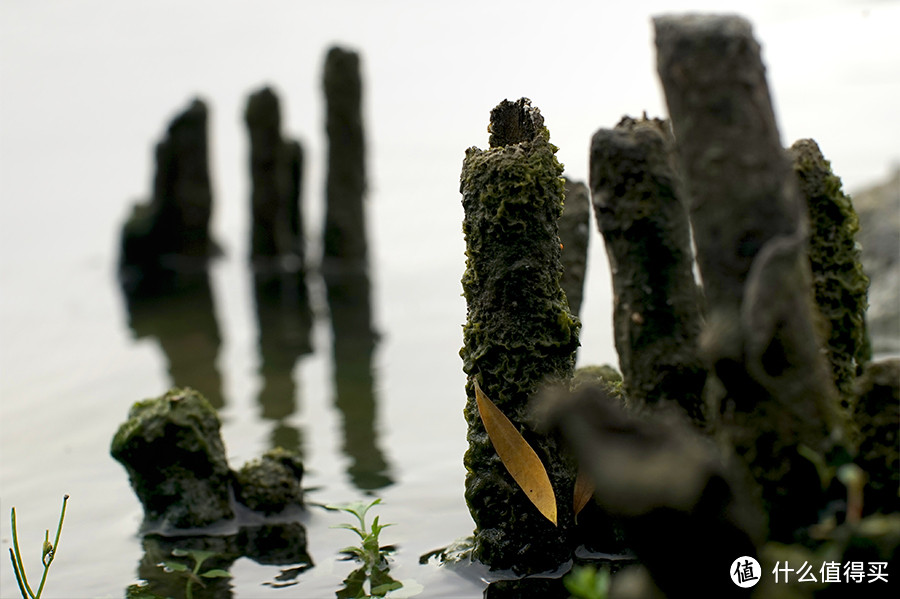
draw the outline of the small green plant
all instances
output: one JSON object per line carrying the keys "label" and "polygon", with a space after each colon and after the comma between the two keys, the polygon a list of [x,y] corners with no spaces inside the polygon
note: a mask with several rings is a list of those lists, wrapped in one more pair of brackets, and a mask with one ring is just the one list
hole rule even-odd
{"label": "small green plant", "polygon": [[610,575],[608,570],[604,569],[599,570],[592,566],[575,566],[569,574],[564,577],[563,582],[566,588],[571,595],[572,599],[606,599],[608,595],[610,583]]}
{"label": "small green plant", "polygon": [[[343,588],[337,592],[338,599],[350,599],[383,597],[389,592],[403,587],[403,583],[392,578],[389,574],[389,566],[385,556],[392,551],[391,547],[380,545],[379,535],[382,530],[392,524],[380,524],[378,515],[373,520],[370,529],[366,525],[366,516],[369,509],[381,502],[380,497],[368,503],[361,501],[343,505],[327,505],[327,509],[343,511],[354,515],[358,522],[358,526],[352,523],[345,523],[332,527],[347,529],[357,534],[360,539],[360,545],[346,547],[340,551],[361,563],[360,567],[355,570],[345,579]],[[368,580],[369,592],[365,592],[365,584]]]}
{"label": "small green plant", "polygon": [[381,549],[379,538],[380,531],[393,524],[380,524],[378,516],[374,517],[370,531],[366,525],[366,515],[371,508],[382,501],[379,497],[369,503],[360,501],[342,505],[333,505],[325,506],[329,509],[347,512],[355,516],[359,524],[358,526],[351,523],[344,523],[331,527],[351,530],[360,537],[360,545],[345,547],[341,552],[352,556],[369,567],[385,562],[385,554],[390,551]]}
{"label": "small green plant", "polygon": [[200,570],[204,562],[217,554],[210,551],[188,549],[188,550],[176,548],[172,551],[172,555],[176,557],[189,557],[194,563],[192,568],[182,562],[176,561],[165,561],[161,564],[169,570],[183,575],[187,578],[185,590],[185,597],[188,599],[193,599],[193,584],[196,583],[206,587],[202,579],[221,578],[227,578],[231,577],[230,573],[221,569],[211,569],[201,573]]}
{"label": "small green plant", "polygon": [[41,595],[45,585],[49,568],[57,552],[69,494],[64,495],[55,541],[51,544],[49,540],[49,528],[45,533],[45,537],[42,547],[42,562],[44,569],[36,594],[32,589],[27,578],[18,543],[17,535],[15,506],[11,511],[11,525],[13,545],[9,552],[19,589],[23,599],[38,599]]}

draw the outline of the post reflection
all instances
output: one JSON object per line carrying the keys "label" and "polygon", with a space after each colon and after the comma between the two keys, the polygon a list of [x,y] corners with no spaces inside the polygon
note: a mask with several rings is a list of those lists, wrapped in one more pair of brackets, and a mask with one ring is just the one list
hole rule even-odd
{"label": "post reflection", "polygon": [[293,369],[300,357],[312,352],[310,337],[312,322],[312,313],[303,271],[299,268],[286,267],[278,261],[264,261],[256,259],[253,267],[255,307],[258,327],[259,374],[261,385],[258,400],[261,410],[261,417],[273,424],[269,447],[281,447],[303,453],[303,442],[301,430],[285,421],[298,410],[297,400],[298,390],[293,375]]}
{"label": "post reflection", "polygon": [[138,565],[138,576],[141,581],[126,588],[125,595],[128,599],[157,599],[161,597],[189,597],[215,599],[226,599],[234,596],[229,571],[238,559],[245,557],[261,565],[285,566],[274,580],[262,584],[276,589],[296,585],[298,576],[313,567],[313,561],[307,550],[307,536],[305,527],[299,521],[241,526],[237,533],[219,536],[213,535],[193,535],[172,537],[150,534],[142,538],[143,555]]}
{"label": "post reflection", "polygon": [[128,314],[128,325],[135,339],[153,339],[158,343],[165,357],[171,386],[189,386],[202,392],[216,409],[223,408],[222,377],[215,364],[221,344],[221,337],[215,313],[208,271],[203,267],[190,272],[158,271],[145,273],[140,286],[134,287],[123,279],[122,289]]}
{"label": "post reflection", "polygon": [[379,446],[376,428],[376,409],[377,405],[373,369],[373,356],[378,337],[372,323],[369,276],[366,268],[341,261],[326,265],[324,272],[333,336],[335,405],[343,417],[344,437],[343,452],[350,460],[347,472],[352,483],[360,490],[373,490],[393,484],[389,466]]}

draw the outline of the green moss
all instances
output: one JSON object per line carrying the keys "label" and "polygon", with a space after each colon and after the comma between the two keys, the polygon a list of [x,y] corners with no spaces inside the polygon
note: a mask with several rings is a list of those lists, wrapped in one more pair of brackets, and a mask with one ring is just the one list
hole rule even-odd
{"label": "green moss", "polygon": [[163,527],[196,528],[233,517],[230,494],[232,476],[226,460],[224,447],[220,435],[220,422],[215,410],[205,397],[191,389],[171,389],[162,397],[138,402],[131,407],[128,420],[120,426],[111,443],[111,455],[126,468],[133,488],[143,506],[147,522]]}
{"label": "green moss", "polygon": [[866,435],[861,441],[854,461],[866,474],[868,481],[864,506],[867,513],[878,511],[885,513],[900,512],[900,449],[898,425],[900,421],[900,359],[889,359],[870,363],[857,383],[857,398],[854,404],[854,421]]}
{"label": "green moss", "polygon": [[249,462],[235,473],[236,497],[241,503],[254,510],[266,513],[278,513],[291,506],[303,506],[302,476],[304,471],[302,461],[297,454],[279,447],[266,452],[262,457]]}
{"label": "green moss", "polygon": [[793,161],[793,167],[808,208],[811,227],[809,247],[809,259],[813,275],[815,299],[820,312],[826,321],[825,343],[835,383],[845,402],[852,398],[854,381],[861,372],[870,355],[866,332],[865,313],[868,306],[867,296],[869,281],[862,268],[860,249],[855,239],[859,229],[859,222],[850,197],[843,192],[840,179],[832,173],[830,164],[823,156],[814,140],[804,139],[795,143],[790,150]]}
{"label": "green moss", "polygon": [[601,365],[591,365],[578,368],[574,373],[571,385],[572,393],[589,386],[599,386],[613,397],[620,401],[623,406],[629,403],[627,398],[622,375],[613,367],[607,364]]}

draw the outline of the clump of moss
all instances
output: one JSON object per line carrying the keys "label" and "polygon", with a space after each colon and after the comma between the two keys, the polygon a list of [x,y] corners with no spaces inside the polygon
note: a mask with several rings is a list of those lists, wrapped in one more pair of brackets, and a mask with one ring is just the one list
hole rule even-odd
{"label": "clump of moss", "polygon": [[208,400],[195,390],[188,388],[175,388],[160,397],[135,403],[129,413],[128,420],[120,426],[111,444],[111,455],[126,468],[133,488],[144,509],[146,522],[165,528],[197,528],[234,517],[231,501],[232,473],[228,466],[217,413]]}
{"label": "clump of moss", "polygon": [[580,367],[575,371],[571,382],[571,390],[574,392],[584,387],[593,386],[599,386],[618,400],[625,406],[628,402],[628,398],[625,392],[622,374],[617,371],[613,366],[606,364],[601,365],[592,365]]}
{"label": "clump of moss", "polygon": [[867,513],[878,511],[885,513],[900,512],[900,498],[897,493],[900,488],[900,448],[898,444],[898,423],[900,419],[900,359],[891,359],[870,363],[857,382],[857,397],[854,407],[853,420],[866,435],[861,439],[854,462],[865,472],[868,479],[864,504]]}
{"label": "clump of moss", "polygon": [[825,343],[835,384],[846,404],[854,394],[854,382],[871,356],[866,333],[865,313],[868,306],[867,295],[869,280],[862,268],[861,252],[855,238],[859,230],[859,221],[850,197],[843,192],[840,178],[833,174],[830,164],[824,157],[815,141],[811,139],[802,139],[793,144],[790,150],[794,171],[807,204],[811,228],[808,253],[813,277],[813,288],[818,309],[826,321]]}
{"label": "clump of moss", "polygon": [[289,507],[303,505],[302,477],[304,470],[301,458],[295,453],[279,447],[268,451],[262,456],[247,463],[235,473],[235,495],[239,502],[256,511],[268,514],[280,512]]}

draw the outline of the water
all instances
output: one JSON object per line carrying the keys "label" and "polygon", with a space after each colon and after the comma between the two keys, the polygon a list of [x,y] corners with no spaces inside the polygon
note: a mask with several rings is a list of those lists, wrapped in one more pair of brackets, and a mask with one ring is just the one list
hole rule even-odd
{"label": "water", "polygon": [[[199,380],[221,380],[223,437],[233,466],[259,455],[278,439],[301,438],[312,501],[331,503],[361,499],[367,492],[350,473],[353,459],[343,413],[337,404],[330,333],[321,283],[310,283],[318,300],[312,353],[299,358],[290,373],[294,408],[277,422],[258,400],[264,388],[251,274],[247,267],[249,192],[248,144],[241,114],[250,91],[271,83],[282,98],[285,135],[300,138],[307,152],[304,195],[310,257],[317,255],[325,170],[321,70],[326,48],[334,41],[359,50],[363,58],[370,180],[368,200],[374,322],[383,335],[372,357],[374,418],[362,433],[381,458],[392,484],[372,491],[384,501],[376,513],[396,526],[384,530],[383,540],[398,546],[391,575],[424,585],[426,597],[479,597],[483,584],[437,567],[417,565],[418,555],[472,532],[463,496],[465,438],[463,376],[458,355],[465,312],[459,281],[464,265],[458,180],[464,148],[487,143],[487,113],[500,99],[527,95],[540,108],[571,177],[586,179],[589,136],[599,126],[611,127],[625,113],[665,114],[655,70],[649,14],[686,7],[738,11],[739,2],[655,2],[613,8],[566,3],[459,2],[440,7],[408,2],[261,3],[195,2],[124,3],[100,0],[81,3],[5,1],[0,9],[0,547],[9,548],[8,509],[16,505],[27,569],[36,577],[43,530],[55,526],[62,494],[71,494],[62,541],[45,597],[119,597],[138,574],[141,511],[122,468],[108,456],[109,441],[134,400],[160,395],[171,383],[168,359],[159,338],[135,336],[115,276],[118,232],[133,202],[150,194],[152,147],[170,118],[197,93],[211,104],[210,139],[215,205],[213,231],[227,253],[211,270],[208,316],[213,315],[220,342],[204,349],[214,357],[194,370]],[[784,143],[813,135],[849,189],[881,177],[900,157],[890,131],[900,131],[900,55],[893,51],[900,6],[890,2],[797,2],[789,12],[774,0],[755,3],[749,13],[764,50]],[[330,528],[344,518],[313,508],[304,521],[314,564],[289,591],[262,586],[280,571],[242,558],[231,569],[235,597],[331,597],[353,566],[336,560],[338,549],[354,541],[349,532]],[[592,241],[579,364],[616,362],[611,333],[608,267],[597,235]],[[0,597],[16,597],[15,583],[6,559],[0,567]],[[204,354],[185,339],[174,342],[192,357]]]}

